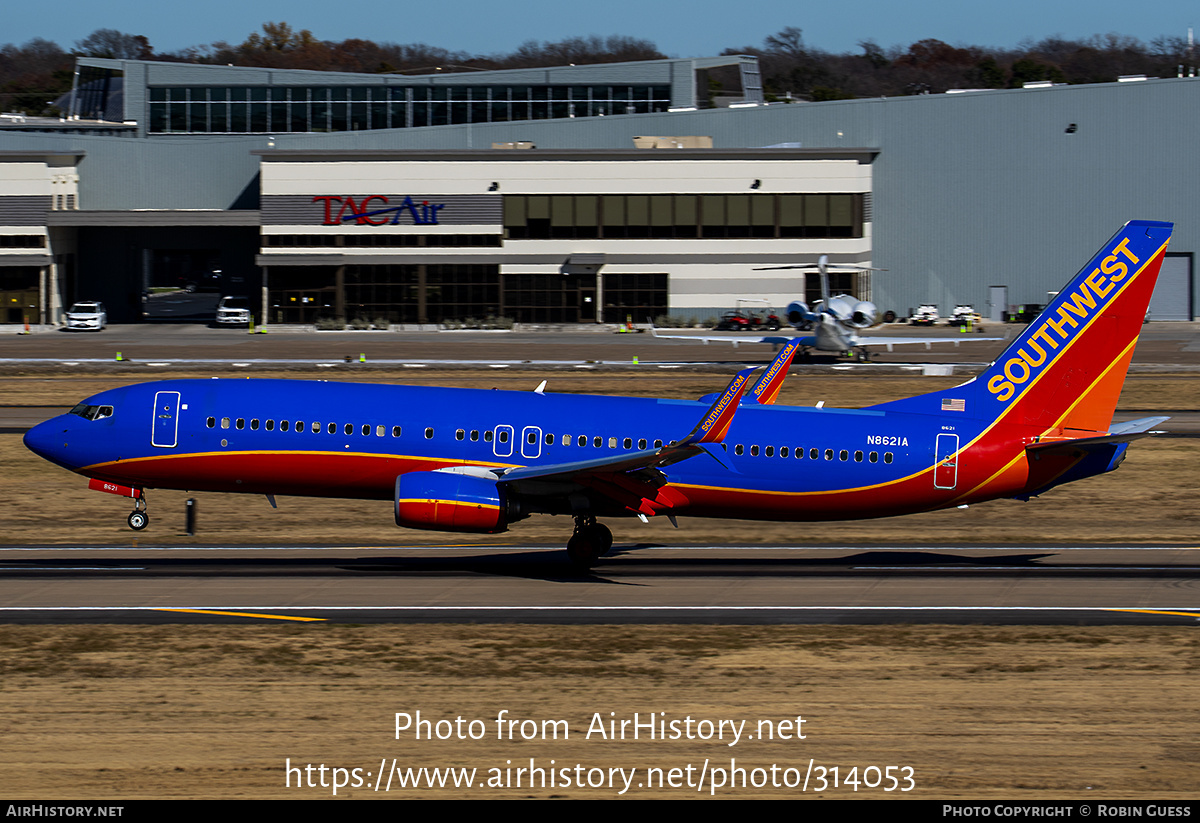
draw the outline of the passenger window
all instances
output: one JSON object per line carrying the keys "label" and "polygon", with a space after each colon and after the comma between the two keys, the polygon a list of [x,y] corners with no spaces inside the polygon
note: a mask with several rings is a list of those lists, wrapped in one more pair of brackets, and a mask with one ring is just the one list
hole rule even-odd
{"label": "passenger window", "polygon": [[884,460],[885,464],[889,464],[893,462],[893,454],[889,452],[884,454]]}
{"label": "passenger window", "polygon": [[623,449],[632,449],[632,439],[627,437],[623,441]]}
{"label": "passenger window", "polygon": [[434,427],[427,427],[424,432],[425,439],[432,439],[434,435]]}
{"label": "passenger window", "polygon": [[834,455],[834,451],[831,449],[826,449],[824,453],[824,459],[828,461],[833,460]]}
{"label": "passenger window", "polygon": [[[401,426],[394,426],[392,429],[392,435],[395,439],[401,437],[402,431]],[[380,432],[380,437],[383,434]]]}
{"label": "passenger window", "polygon": [[243,430],[245,426],[245,420],[242,418],[237,418],[235,424],[236,430]]}
{"label": "passenger window", "polygon": [[305,425],[303,421],[296,421],[294,425],[294,431],[298,433],[303,433],[305,429]]}
{"label": "passenger window", "polygon": [[266,431],[273,431],[275,423],[273,419],[268,419],[265,423],[265,427]]}
{"label": "passenger window", "polygon": [[756,444],[751,446],[750,451],[751,456],[757,457],[759,454],[759,446]]}
{"label": "passenger window", "polygon": [[785,446],[780,448],[780,457],[785,458],[789,457],[789,448]]}
{"label": "passenger window", "polygon": [[348,423],[344,425],[343,430],[345,435],[352,435],[354,430],[353,424]]}
{"label": "passenger window", "polygon": [[371,426],[368,424],[362,424],[360,431],[362,436],[369,436],[371,433]]}
{"label": "passenger window", "polygon": [[847,461],[849,458],[849,451],[844,449],[839,451],[839,461]]}
{"label": "passenger window", "polygon": [[572,435],[561,435],[561,444],[568,446],[572,445]]}
{"label": "passenger window", "polygon": [[251,430],[258,430],[260,421],[256,418],[250,420],[250,426]]}
{"label": "passenger window", "polygon": [[586,447],[588,444],[588,439],[586,435],[581,435],[577,438],[579,447]]}
{"label": "passenger window", "polygon": [[507,429],[498,432],[498,443],[504,444],[508,442],[509,438],[509,433]]}
{"label": "passenger window", "polygon": [[774,457],[774,446],[766,446],[764,451],[765,457]]}
{"label": "passenger window", "polygon": [[311,425],[311,429],[312,433],[319,433],[321,430],[321,423],[314,421]]}
{"label": "passenger window", "polygon": [[473,442],[477,442],[479,439],[479,434],[478,430],[470,430],[470,440]]}
{"label": "passenger window", "polygon": [[327,424],[327,430],[326,428],[328,434],[335,434],[337,430],[337,424],[332,422]]}
{"label": "passenger window", "polygon": [[657,438],[654,442],[654,448],[658,449],[663,447],[663,441]]}
{"label": "passenger window", "polygon": [[221,429],[229,429],[230,427],[231,419],[227,417],[223,417],[221,420]]}
{"label": "passenger window", "polygon": [[484,442],[490,443],[493,439],[493,430],[485,430],[483,436]]}
{"label": "passenger window", "polygon": [[603,444],[603,438],[599,436],[593,436],[593,446],[597,448],[601,448]]}
{"label": "passenger window", "polygon": [[742,456],[744,451],[744,446],[741,444],[737,444],[734,449],[735,455]]}
{"label": "passenger window", "polygon": [[874,463],[878,462],[878,453],[874,451],[869,453],[869,462]]}
{"label": "passenger window", "polygon": [[216,421],[214,417],[208,417],[206,420],[206,426],[209,428],[215,428]]}
{"label": "passenger window", "polygon": [[854,456],[855,462],[859,462],[859,463],[863,462],[864,454],[861,450],[856,450]]}
{"label": "passenger window", "polygon": [[647,441],[644,437],[638,440],[638,449],[643,450],[647,449]]}
{"label": "passenger window", "polygon": [[529,445],[533,445],[537,443],[537,433],[534,431],[529,431],[527,434],[527,442]]}
{"label": "passenger window", "polygon": [[549,433],[545,434],[545,445],[554,445],[554,435]]}
{"label": "passenger window", "polygon": [[289,429],[289,421],[285,420],[280,420],[280,430],[283,432],[287,432]]}
{"label": "passenger window", "polygon": [[465,439],[465,430],[461,429],[457,429],[455,435],[455,440],[461,441]]}
{"label": "passenger window", "polygon": [[813,460],[819,459],[819,450],[816,448],[810,448],[809,453],[809,458]]}

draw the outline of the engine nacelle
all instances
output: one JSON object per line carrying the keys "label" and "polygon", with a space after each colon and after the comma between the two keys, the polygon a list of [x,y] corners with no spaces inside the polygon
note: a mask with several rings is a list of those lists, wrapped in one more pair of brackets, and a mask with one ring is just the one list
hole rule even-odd
{"label": "engine nacelle", "polygon": [[432,471],[407,473],[397,477],[395,488],[395,522],[401,527],[443,531],[489,533],[504,532],[511,519],[505,493],[494,479],[453,472]]}
{"label": "engine nacelle", "polygon": [[788,306],[786,312],[786,317],[789,324],[793,326],[797,326],[806,322],[812,322],[818,318],[809,308],[805,302],[801,301],[793,301]]}
{"label": "engine nacelle", "polygon": [[876,307],[873,303],[866,301],[862,301],[855,305],[850,320],[851,324],[858,328],[868,328],[877,324],[878,311]]}

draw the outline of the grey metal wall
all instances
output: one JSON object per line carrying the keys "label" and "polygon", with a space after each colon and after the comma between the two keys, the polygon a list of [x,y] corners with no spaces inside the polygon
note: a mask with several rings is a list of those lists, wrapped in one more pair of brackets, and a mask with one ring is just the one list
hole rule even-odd
{"label": "grey metal wall", "polygon": [[[983,311],[989,285],[1008,285],[1010,303],[1044,302],[1046,292],[1057,290],[1124,221],[1137,218],[1175,221],[1172,252],[1195,252],[1200,242],[1196,217],[1196,194],[1200,173],[1191,155],[1200,120],[1200,78],[1109,84],[612,117],[314,135],[116,138],[0,132],[0,149],[82,150],[80,201],[84,209],[177,208],[230,208],[255,192],[258,159],[249,153],[254,148],[325,149],[438,149],[487,148],[494,142],[528,140],[542,148],[629,148],[637,135],[711,135],[717,148],[789,146],[880,149],[874,168],[873,223],[874,264],[890,270],[874,275],[873,292],[879,307],[901,313],[925,301],[947,308],[964,301]],[[762,191],[771,192],[771,181],[764,178]]]}

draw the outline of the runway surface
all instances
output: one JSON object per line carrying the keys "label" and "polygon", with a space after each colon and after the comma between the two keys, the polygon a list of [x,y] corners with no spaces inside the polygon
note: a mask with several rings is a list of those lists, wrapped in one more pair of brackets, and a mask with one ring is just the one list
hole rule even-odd
{"label": "runway surface", "polygon": [[0,550],[0,623],[322,622],[639,623],[778,624],[957,623],[1043,625],[1195,625],[1200,618],[1200,547],[1023,547],[971,548],[931,547],[663,547],[619,545],[589,573],[572,571],[562,550],[534,547],[421,547],[136,549],[19,547]]}

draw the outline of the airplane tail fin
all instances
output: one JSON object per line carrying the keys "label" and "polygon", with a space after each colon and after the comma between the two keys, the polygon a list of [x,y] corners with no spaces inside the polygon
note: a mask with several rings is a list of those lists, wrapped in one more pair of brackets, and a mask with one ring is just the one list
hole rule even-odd
{"label": "airplane tail fin", "polygon": [[976,381],[977,415],[996,418],[1006,415],[1010,421],[1057,431],[1068,436],[1075,432],[1105,432],[1109,428],[1174,224],[1148,221],[1130,221],[1115,235]]}
{"label": "airplane tail fin", "polygon": [[1108,431],[1174,224],[1150,221],[1130,221],[1110,239],[1052,301],[982,374],[960,387],[884,404],[872,408],[925,413],[956,413],[987,420],[1000,420],[1040,428],[1044,434],[1068,438]]}

